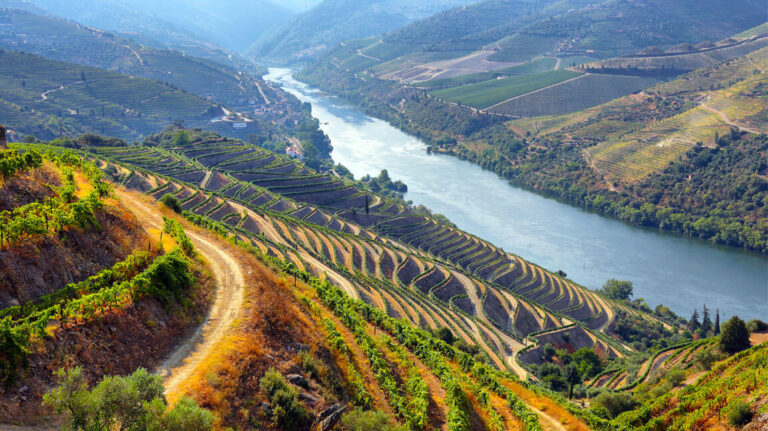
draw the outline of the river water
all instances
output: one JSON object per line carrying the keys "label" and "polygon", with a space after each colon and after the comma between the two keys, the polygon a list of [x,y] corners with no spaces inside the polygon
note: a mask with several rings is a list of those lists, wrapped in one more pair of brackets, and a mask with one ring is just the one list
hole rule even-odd
{"label": "river water", "polygon": [[592,289],[599,288],[610,277],[634,282],[635,298],[642,297],[653,307],[663,303],[685,318],[689,317],[694,307],[701,309],[704,303],[713,310],[719,307],[722,321],[735,314],[745,319],[758,318],[768,319],[768,257],[628,225],[512,186],[500,177],[475,165],[451,156],[426,154],[426,144],[380,120],[369,117],[350,104],[294,80],[289,69],[271,69],[266,79],[282,84],[283,88],[305,102],[310,102],[323,130],[332,140],[334,161],[343,164],[358,178],[368,174],[374,176],[386,168],[391,177],[405,182],[410,189],[405,198],[447,216],[460,228],[552,271],[563,270],[574,281]]}

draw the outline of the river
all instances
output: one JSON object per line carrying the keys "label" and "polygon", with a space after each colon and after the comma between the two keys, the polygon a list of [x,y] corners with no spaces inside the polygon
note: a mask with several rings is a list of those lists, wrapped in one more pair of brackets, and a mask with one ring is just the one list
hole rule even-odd
{"label": "river", "polygon": [[460,228],[552,271],[563,270],[576,282],[592,289],[599,288],[610,277],[634,282],[635,298],[642,297],[653,307],[662,303],[687,319],[695,306],[700,312],[704,303],[713,311],[719,307],[722,321],[735,314],[745,319],[756,318],[768,319],[768,257],[633,226],[562,203],[510,185],[504,179],[471,163],[447,155],[427,155],[424,142],[402,132],[383,121],[369,117],[350,104],[321,92],[295,80],[288,69],[271,69],[266,79],[280,83],[284,89],[312,105],[312,111],[333,144],[332,158],[347,167],[358,178],[367,174],[374,176],[386,168],[391,177],[405,182],[410,189],[405,198],[447,216]]}

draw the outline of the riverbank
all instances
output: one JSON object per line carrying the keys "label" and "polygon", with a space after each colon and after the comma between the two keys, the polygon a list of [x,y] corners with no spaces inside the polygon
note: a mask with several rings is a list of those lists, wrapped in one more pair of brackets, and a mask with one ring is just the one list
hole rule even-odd
{"label": "riverbank", "polygon": [[599,288],[608,278],[631,279],[635,285],[635,296],[645,298],[652,307],[662,303],[684,316],[704,303],[710,308],[720,308],[721,315],[760,316],[754,304],[768,304],[768,259],[758,255],[647,229],[637,228],[512,186],[495,174],[450,155],[427,155],[425,143],[396,129],[384,121],[367,116],[358,109],[337,98],[325,94],[293,79],[287,69],[273,69],[267,78],[281,83],[284,89],[313,106],[313,115],[320,120],[321,128],[331,139],[334,149],[332,156],[336,162],[345,165],[357,178],[386,169],[393,178],[402,179],[410,189],[405,197],[446,216],[463,229],[553,271],[564,270],[572,280],[590,288]]}

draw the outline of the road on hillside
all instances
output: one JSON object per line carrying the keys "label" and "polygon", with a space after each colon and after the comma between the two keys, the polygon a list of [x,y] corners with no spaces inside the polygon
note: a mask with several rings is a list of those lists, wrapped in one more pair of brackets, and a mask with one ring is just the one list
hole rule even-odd
{"label": "road on hillside", "polygon": [[[196,330],[193,335],[175,350],[155,371],[165,378],[165,394],[171,399],[175,399],[182,394],[182,386],[202,360],[211,353],[217,343],[227,335],[235,320],[239,318],[243,310],[244,296],[243,287],[245,283],[243,275],[246,270],[230,252],[216,244],[211,236],[188,231],[187,234],[200,254],[209,264],[217,286],[214,304],[205,320]],[[161,214],[153,203],[143,200],[143,196],[117,189],[116,193],[123,202],[131,202],[131,210],[146,228],[162,229],[163,223]]]}
{"label": "road on hillside", "polygon": [[[243,286],[245,285],[243,274],[247,271],[230,251],[218,245],[212,235],[203,235],[188,230],[187,234],[194,244],[199,254],[206,260],[215,279],[217,288],[214,302],[206,318],[193,334],[174,350],[155,371],[164,377],[165,395],[172,401],[183,395],[183,385],[201,362],[212,352],[219,341],[229,334],[233,324],[243,314],[244,296]],[[135,192],[129,192],[124,189],[116,189],[115,193],[120,200],[128,205],[145,229],[155,229],[162,230],[163,226],[162,214],[150,198]],[[26,427],[0,424],[0,431],[48,431],[60,429],[58,424]]]}

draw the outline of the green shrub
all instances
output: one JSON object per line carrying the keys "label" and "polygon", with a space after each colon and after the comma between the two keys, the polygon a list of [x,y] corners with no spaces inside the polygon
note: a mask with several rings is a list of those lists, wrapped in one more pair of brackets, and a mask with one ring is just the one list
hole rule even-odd
{"label": "green shrub", "polygon": [[768,323],[758,319],[754,319],[747,322],[746,325],[747,328],[750,333],[759,332],[763,332],[768,331]]}
{"label": "green shrub", "polygon": [[81,368],[77,367],[70,370],[59,369],[56,374],[59,385],[44,396],[44,404],[53,408],[54,412],[64,417],[65,421],[64,428],[77,431],[86,430],[129,429],[134,430],[206,431],[213,429],[213,416],[211,412],[201,408],[192,400],[184,397],[171,410],[167,412],[167,402],[163,394],[162,378],[152,374],[141,368],[129,376],[106,377],[90,391]]}
{"label": "green shrub", "polygon": [[[631,394],[622,392],[623,393],[610,393],[606,392],[599,395],[592,403],[593,408],[601,407],[607,410],[611,418],[614,418],[623,412],[631,410],[638,406],[639,404]],[[598,412],[601,410],[593,409],[594,411]]]}
{"label": "green shrub", "polygon": [[753,414],[750,409],[749,405],[744,402],[740,401],[734,404],[733,410],[729,414],[729,423],[734,426],[743,426],[747,424],[751,421]]}
{"label": "green shrub", "polygon": [[670,383],[673,387],[677,387],[681,385],[685,381],[686,377],[686,373],[684,370],[677,368],[667,371],[665,376],[665,380]]}
{"label": "green shrub", "polygon": [[744,350],[750,347],[749,332],[743,320],[736,316],[734,316],[727,322],[723,326],[719,345],[721,350],[726,353],[733,354]]}
{"label": "green shrub", "polygon": [[167,206],[175,212],[180,214],[182,211],[182,204],[180,200],[173,194],[167,193],[160,198],[160,202]]}
{"label": "green shrub", "polygon": [[304,407],[299,403],[296,391],[288,384],[280,372],[276,371],[274,368],[270,368],[260,380],[260,389],[266,393],[272,407],[272,420],[280,429],[289,430],[297,430],[306,428],[310,418],[308,413]]}
{"label": "green shrub", "polygon": [[343,431],[393,431],[397,429],[392,423],[392,419],[384,412],[377,410],[364,411],[361,409],[356,409],[344,415],[341,421]]}

